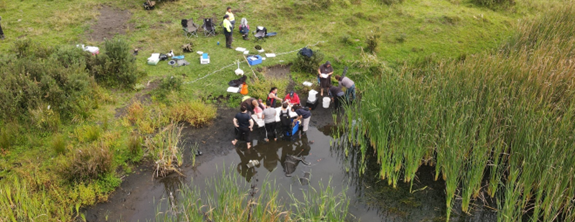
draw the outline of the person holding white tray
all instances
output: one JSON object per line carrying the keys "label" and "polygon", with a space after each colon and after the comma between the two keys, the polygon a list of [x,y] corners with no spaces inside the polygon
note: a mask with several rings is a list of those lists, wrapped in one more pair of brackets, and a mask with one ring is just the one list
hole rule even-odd
{"label": "person holding white tray", "polygon": [[326,92],[328,91],[330,86],[331,86],[331,76],[333,73],[333,67],[332,67],[330,62],[328,61],[326,61],[326,63],[320,66],[318,70],[318,78],[321,90],[321,94],[319,95],[323,96],[323,92],[325,88]]}

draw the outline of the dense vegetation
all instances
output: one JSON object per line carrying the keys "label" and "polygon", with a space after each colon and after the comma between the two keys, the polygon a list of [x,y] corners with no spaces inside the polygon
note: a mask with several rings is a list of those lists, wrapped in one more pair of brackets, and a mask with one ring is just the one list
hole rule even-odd
{"label": "dense vegetation", "polygon": [[[365,108],[373,102],[374,109],[362,109],[363,119],[382,126],[366,130],[374,146],[393,152],[381,152],[382,174],[396,184],[402,174],[409,182],[423,155],[426,163],[435,164],[448,183],[449,198],[459,195],[465,198],[465,204],[477,194],[477,185],[481,175],[489,175],[489,195],[520,196],[522,205],[517,207],[501,201],[501,217],[516,219],[523,209],[546,220],[560,213],[571,212],[565,203],[567,194],[558,199],[551,181],[568,182],[544,173],[546,169],[569,171],[544,155],[557,156],[562,152],[545,152],[535,149],[520,156],[513,147],[567,147],[570,115],[570,84],[560,70],[568,70],[572,31],[571,14],[550,13],[560,17],[551,17],[563,22],[559,33],[554,31],[556,20],[541,20],[538,28],[518,27],[524,35],[517,35],[498,53],[480,54],[497,46],[515,30],[510,28],[520,18],[530,17],[542,8],[556,8],[562,1],[527,0],[523,1],[475,0],[410,1],[404,0],[301,0],[288,2],[277,0],[246,1],[224,1],[236,11],[236,18],[247,17],[251,26],[264,25],[279,34],[260,45],[268,52],[278,53],[278,58],[268,58],[264,65],[288,64],[300,58],[296,53],[299,48],[309,46],[315,51],[321,51],[338,72],[350,65],[349,76],[362,86],[357,89],[376,93],[363,95]],[[20,1],[0,0],[3,28],[7,38],[0,45],[0,186],[0,214],[12,221],[69,221],[82,218],[79,208],[103,201],[120,184],[122,175],[131,173],[133,166],[150,159],[161,169],[156,175],[176,172],[183,156],[177,142],[183,121],[191,127],[206,126],[216,115],[215,103],[221,95],[229,106],[236,107],[241,96],[225,93],[227,82],[234,78],[235,62],[244,60],[242,54],[216,46],[221,37],[188,39],[182,35],[178,15],[196,20],[207,15],[221,15],[223,10],[220,1],[164,1],[153,11],[142,10],[140,1],[78,0],[72,4],[65,0],[53,0],[48,4],[40,0]],[[126,23],[126,35],[106,42],[95,42],[86,37],[103,5],[130,11],[132,17]],[[211,65],[198,65],[196,56],[185,54],[191,66],[172,68],[163,63],[157,66],[145,65],[149,53],[174,51],[179,54],[178,46],[192,42],[195,50],[210,52]],[[272,85],[286,91],[291,81],[267,78],[254,68],[258,81],[250,74],[250,95],[264,99]],[[315,82],[315,65],[323,61],[319,57],[292,75],[297,90],[303,81]],[[528,183],[523,175],[528,166],[536,169],[549,183]],[[73,46],[79,43],[100,46],[102,52],[96,57]],[[234,44],[252,50],[253,41],[240,41],[237,35]],[[534,118],[547,117],[538,122],[511,115],[526,112]],[[400,156],[405,144],[422,149]],[[496,149],[505,150],[505,155],[478,155]],[[469,169],[480,174],[456,172],[457,167]],[[253,70],[243,61],[240,66],[247,74]],[[532,130],[548,137],[544,140],[525,130]],[[538,211],[530,210],[535,203],[546,206]],[[131,55],[132,48],[140,48],[140,56]],[[496,144],[477,149],[474,144]],[[438,147],[465,147],[465,149],[438,149]],[[529,162],[530,158],[544,158],[542,162]],[[505,73],[501,76],[484,75],[491,73]],[[456,159],[454,163],[442,160],[449,158]],[[490,161],[485,169],[481,161]],[[508,169],[521,169],[514,174]],[[418,114],[422,118],[406,118]],[[476,139],[471,132],[479,132]]]}
{"label": "dense vegetation", "polygon": [[[418,167],[424,164],[435,165],[435,180],[442,178],[446,183],[448,215],[456,197],[461,197],[462,211],[469,211],[471,202],[484,192],[497,199],[498,221],[519,221],[526,217],[533,221],[575,220],[573,201],[575,194],[573,177],[575,162],[573,133],[575,129],[575,94],[573,81],[575,66],[572,60],[575,52],[575,6],[570,3],[561,8],[552,8],[539,18],[521,23],[516,34],[499,50],[451,60],[426,60],[413,65],[407,65],[396,71],[385,72],[372,83],[366,83],[360,106],[349,107],[357,112],[346,112],[351,131],[348,135],[352,142],[358,143],[364,156],[368,146],[375,147],[381,167],[379,176],[395,186],[401,178],[405,182],[413,182]],[[351,123],[361,118],[360,128]]]}

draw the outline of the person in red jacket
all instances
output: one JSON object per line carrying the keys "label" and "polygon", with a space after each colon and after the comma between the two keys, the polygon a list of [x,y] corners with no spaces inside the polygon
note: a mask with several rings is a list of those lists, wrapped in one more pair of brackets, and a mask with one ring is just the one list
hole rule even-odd
{"label": "person in red jacket", "polygon": [[289,103],[290,105],[294,105],[298,104],[298,105],[300,104],[300,100],[298,95],[292,90],[289,94],[287,94],[284,100],[285,101]]}

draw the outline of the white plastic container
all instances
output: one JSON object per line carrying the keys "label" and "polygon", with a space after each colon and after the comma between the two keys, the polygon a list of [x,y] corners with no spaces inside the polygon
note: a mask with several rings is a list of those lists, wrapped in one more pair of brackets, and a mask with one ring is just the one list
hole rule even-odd
{"label": "white plastic container", "polygon": [[331,100],[329,97],[324,97],[323,100],[323,108],[327,108],[325,109],[329,108]]}
{"label": "white plastic container", "polygon": [[309,91],[308,100],[309,101],[313,103],[314,102],[317,100],[316,96],[318,92],[312,89],[312,90]]}

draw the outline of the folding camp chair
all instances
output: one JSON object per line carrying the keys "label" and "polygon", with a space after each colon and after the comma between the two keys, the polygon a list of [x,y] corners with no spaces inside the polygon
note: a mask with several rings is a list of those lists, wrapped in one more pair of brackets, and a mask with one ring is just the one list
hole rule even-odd
{"label": "folding camp chair", "polygon": [[265,27],[261,26],[257,26],[257,27],[256,31],[254,35],[255,39],[256,42],[260,40],[266,41],[265,40],[265,38],[267,34],[267,29]]}
{"label": "folding camp chair", "polygon": [[204,23],[202,26],[202,27],[204,31],[204,35],[207,36],[215,36],[216,34],[216,29],[215,22],[210,18],[205,18],[203,19]]}
{"label": "folding camp chair", "polygon": [[183,19],[181,20],[182,30],[184,31],[184,35],[189,38],[193,36],[197,37],[198,25],[194,23],[192,18],[188,19]]}

